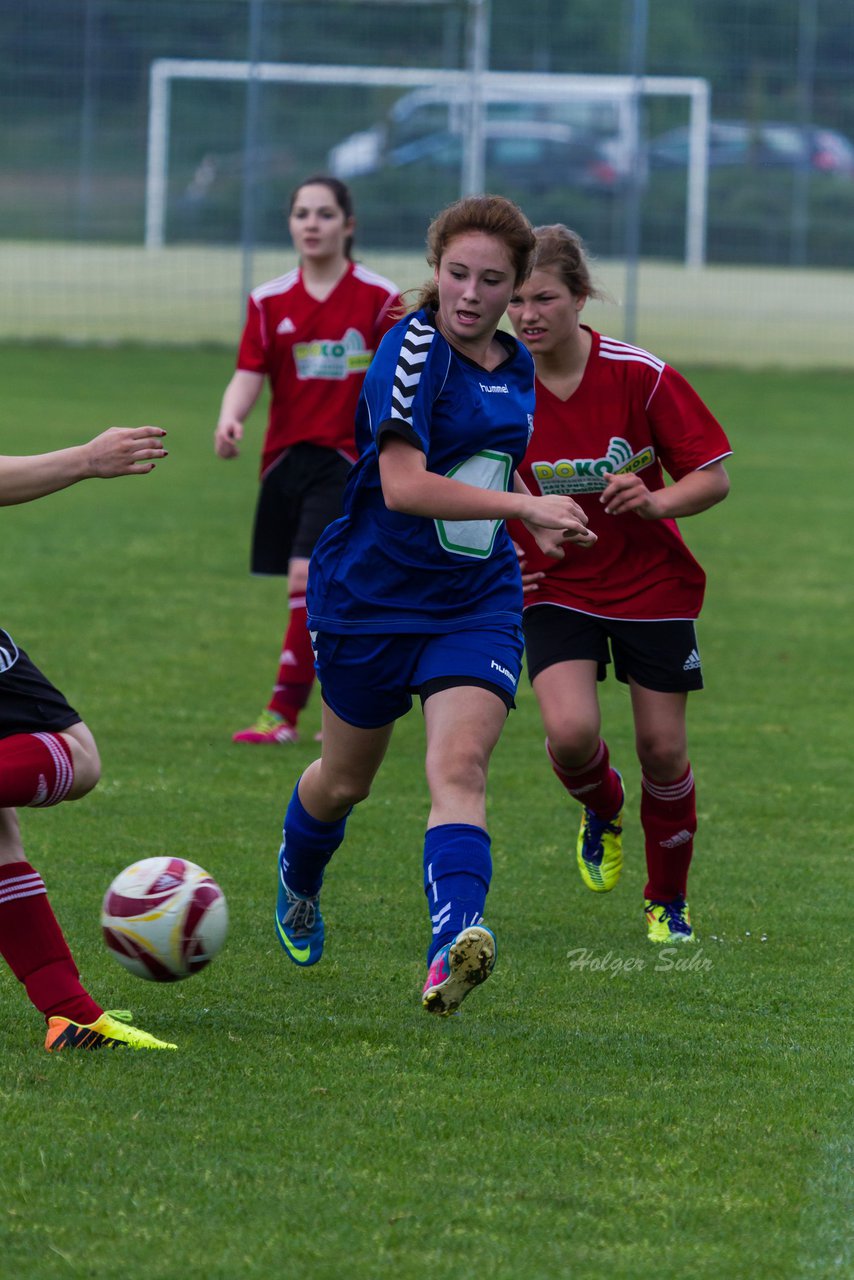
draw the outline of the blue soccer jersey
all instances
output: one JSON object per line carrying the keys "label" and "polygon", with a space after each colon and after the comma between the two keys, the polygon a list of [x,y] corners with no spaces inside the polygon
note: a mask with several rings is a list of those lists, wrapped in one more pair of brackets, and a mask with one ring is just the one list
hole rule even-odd
{"label": "blue soccer jersey", "polygon": [[356,439],[360,457],[349,478],[342,517],[331,524],[320,538],[311,560],[307,601],[310,628],[335,633],[440,633],[519,622],[522,604],[521,578],[513,545],[502,520],[437,521],[386,509],[379,474],[378,443],[386,432],[394,432],[425,453],[427,470],[485,489],[510,491],[532,429],[534,405],[534,364],[527,350],[506,333],[496,335],[507,348],[507,359],[490,373],[455,350],[437,330],[432,313],[422,309],[402,319],[384,338],[368,370],[357,410]]}

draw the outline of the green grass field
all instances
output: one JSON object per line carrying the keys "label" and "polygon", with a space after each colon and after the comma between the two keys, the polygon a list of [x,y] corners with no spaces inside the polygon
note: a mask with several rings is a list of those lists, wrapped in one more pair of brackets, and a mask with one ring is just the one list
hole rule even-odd
{"label": "green grass field", "polygon": [[[691,700],[690,731],[701,823],[690,892],[700,947],[662,956],[647,944],[641,906],[644,873],[628,697],[610,681],[603,692],[605,734],[628,783],[627,867],[618,890],[602,899],[583,889],[571,856],[578,815],[546,768],[533,696],[525,689],[493,761],[490,808],[495,874],[487,915],[500,940],[497,970],[455,1020],[430,1020],[419,1008],[427,918],[421,887],[421,843],[427,808],[419,712],[403,721],[373,795],[354,816],[324,889],[328,952],[315,970],[292,968],[274,938],[275,855],[284,803],[312,754],[320,706],[314,697],[303,746],[272,751],[234,748],[229,734],[259,711],[273,676],[284,612],[281,583],[250,579],[246,565],[261,429],[260,414],[244,457],[229,465],[214,458],[210,438],[232,351],[0,346],[3,453],[35,452],[85,438],[104,426],[152,421],[167,427],[171,457],[148,478],[90,483],[4,513],[3,621],[83,713],[102,749],[103,783],[82,803],[21,813],[30,858],[45,878],[87,984],[106,1006],[133,1008],[139,1025],[180,1044],[178,1054],[45,1055],[41,1022],[4,966],[0,971],[0,1276],[229,1280],[296,1275],[314,1280],[426,1280],[470,1274],[502,1280],[632,1280],[650,1275],[769,1280],[851,1276],[850,975],[850,484],[854,375],[685,370],[732,435],[731,498],[684,529],[710,580],[700,634],[708,689]],[[132,978],[106,953],[98,929],[100,899],[113,874],[135,857],[169,852],[199,860],[222,882],[231,909],[230,941],[214,965],[187,983],[165,988]]]}

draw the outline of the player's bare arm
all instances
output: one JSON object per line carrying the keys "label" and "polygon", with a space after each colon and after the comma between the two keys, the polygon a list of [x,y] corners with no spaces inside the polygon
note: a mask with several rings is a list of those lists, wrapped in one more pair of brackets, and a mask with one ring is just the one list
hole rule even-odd
{"label": "player's bare arm", "polygon": [[599,499],[609,516],[633,513],[647,520],[684,517],[700,513],[722,501],[729,492],[729,478],[722,462],[715,462],[704,468],[690,473],[662,489],[650,492],[639,474],[613,474]]}
{"label": "player's bare arm", "polygon": [[0,456],[0,505],[14,505],[34,500],[90,478],[113,478],[124,475],[146,474],[154,468],[156,461],[168,455],[161,441],[167,432],[155,425],[135,428],[109,428],[85,444],[42,454],[21,456]]}
{"label": "player's bare arm", "polygon": [[535,536],[544,529],[555,531],[557,543],[570,540],[580,542],[595,541],[595,536],[586,530],[587,517],[571,498],[560,496],[535,497],[522,485],[511,492],[481,489],[449,477],[428,472],[424,452],[399,437],[390,436],[382,441],[379,466],[385,504],[392,510],[437,519],[520,519],[530,527]]}
{"label": "player's bare arm", "polygon": [[226,459],[239,456],[240,448],[244,433],[244,422],[254,406],[262,390],[264,383],[264,375],[247,370],[238,369],[230,381],[224,393],[217,425],[214,436],[214,445],[217,456]]}

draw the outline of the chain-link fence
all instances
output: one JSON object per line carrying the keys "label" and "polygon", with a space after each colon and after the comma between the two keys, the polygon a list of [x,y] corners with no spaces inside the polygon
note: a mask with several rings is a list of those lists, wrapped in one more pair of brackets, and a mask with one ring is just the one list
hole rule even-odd
{"label": "chain-link fence", "polygon": [[248,287],[292,265],[283,211],[289,192],[307,174],[331,171],[351,185],[357,208],[359,257],[408,288],[424,277],[423,236],[432,213],[466,189],[498,190],[517,200],[535,222],[565,221],[584,235],[613,304],[595,308],[594,322],[617,336],[629,336],[674,360],[851,366],[854,313],[854,25],[850,0],[569,0],[316,0],[26,0],[0,11],[0,269],[4,283],[0,336],[234,342]]}

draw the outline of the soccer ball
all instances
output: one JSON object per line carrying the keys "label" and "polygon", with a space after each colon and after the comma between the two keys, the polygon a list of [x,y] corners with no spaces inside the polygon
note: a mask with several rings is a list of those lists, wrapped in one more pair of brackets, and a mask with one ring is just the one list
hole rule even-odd
{"label": "soccer ball", "polygon": [[214,879],[198,865],[182,858],[162,856],[144,859],[128,866],[112,881],[102,903],[101,925],[106,945],[117,960],[136,976],[159,982],[172,982],[191,976],[206,966],[222,948],[227,934],[228,914],[224,894]]}

